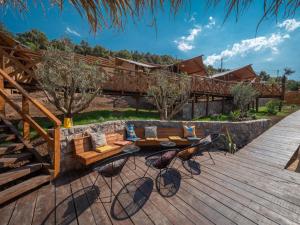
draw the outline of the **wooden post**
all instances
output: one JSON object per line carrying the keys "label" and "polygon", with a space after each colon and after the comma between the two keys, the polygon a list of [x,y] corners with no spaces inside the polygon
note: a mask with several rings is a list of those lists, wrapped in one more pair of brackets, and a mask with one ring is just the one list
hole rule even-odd
{"label": "wooden post", "polygon": [[194,115],[195,105],[195,95],[192,99],[192,106],[191,115],[191,119],[193,119],[195,114]]}
{"label": "wooden post", "polygon": [[209,95],[206,95],[206,111],[205,115],[208,116],[209,100]]}
{"label": "wooden post", "polygon": [[224,112],[224,108],[225,100],[223,96],[222,98],[222,104],[221,111],[222,115]]}
{"label": "wooden post", "polygon": [[[5,102],[4,98],[0,97],[0,114],[1,112],[4,116],[5,114]],[[0,55],[0,69],[4,69],[3,70],[5,69],[4,60],[4,56],[2,55]],[[4,90],[4,80],[2,76],[0,74],[0,89]]]}
{"label": "wooden post", "polygon": [[54,129],[53,140],[53,144],[52,148],[53,152],[53,157],[54,173],[53,175],[55,179],[59,174],[60,170],[60,161],[61,157],[60,146],[60,127],[58,126],[57,125]]}
{"label": "wooden post", "polygon": [[[24,140],[30,141],[30,125],[27,121],[23,120],[23,136]],[[29,102],[28,98],[27,98],[24,96],[22,96],[22,110],[23,114],[25,114],[29,115]]]}
{"label": "wooden post", "polygon": [[256,105],[255,103],[256,107],[256,112],[258,112],[259,108],[259,98],[256,98]]}
{"label": "wooden post", "polygon": [[140,112],[139,111],[140,100],[140,96],[139,95],[135,97],[136,103],[136,113]]}

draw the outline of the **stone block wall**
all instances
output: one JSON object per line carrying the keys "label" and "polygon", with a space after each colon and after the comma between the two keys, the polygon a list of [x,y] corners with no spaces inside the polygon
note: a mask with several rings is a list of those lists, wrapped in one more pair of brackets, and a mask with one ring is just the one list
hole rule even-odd
{"label": "stone block wall", "polygon": [[185,121],[170,121],[150,120],[142,121],[138,120],[134,121],[113,121],[95,124],[76,126],[72,128],[68,129],[61,129],[61,171],[64,172],[70,170],[82,168],[82,166],[74,157],[72,142],[72,138],[77,135],[83,133],[85,130],[90,129],[94,131],[106,133],[113,133],[119,131],[124,131],[125,126],[127,123],[131,123],[135,125],[135,127],[143,127],[153,125],[160,127],[178,128],[182,128],[183,123],[190,125],[194,125],[202,130],[203,130],[203,135],[207,135],[211,133],[222,133],[226,132],[226,127],[231,134],[233,139],[238,147],[242,147],[251,141],[262,133],[269,128],[270,124],[271,124],[269,120],[261,119],[263,120],[258,120],[239,122],[207,122]]}

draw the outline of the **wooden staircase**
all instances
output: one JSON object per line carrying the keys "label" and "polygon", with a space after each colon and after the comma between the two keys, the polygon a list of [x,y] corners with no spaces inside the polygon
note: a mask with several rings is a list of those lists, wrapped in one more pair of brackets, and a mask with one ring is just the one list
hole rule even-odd
{"label": "wooden staircase", "polygon": [[3,115],[0,115],[0,205],[25,193],[49,182],[51,177],[48,164],[43,162],[42,158],[38,152],[33,146],[23,139],[22,135],[17,130]]}

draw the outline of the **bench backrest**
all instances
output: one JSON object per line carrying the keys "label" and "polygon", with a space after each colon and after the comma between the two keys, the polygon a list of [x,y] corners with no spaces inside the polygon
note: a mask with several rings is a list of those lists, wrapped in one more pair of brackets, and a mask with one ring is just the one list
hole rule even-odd
{"label": "bench backrest", "polygon": [[[86,151],[90,151],[93,150],[90,136],[81,134],[82,135],[78,135],[74,138],[73,139],[73,146],[75,154],[81,153]],[[118,132],[109,134],[105,134],[107,143],[109,145],[113,145],[115,141],[120,141],[124,140],[124,131],[120,131]]]}

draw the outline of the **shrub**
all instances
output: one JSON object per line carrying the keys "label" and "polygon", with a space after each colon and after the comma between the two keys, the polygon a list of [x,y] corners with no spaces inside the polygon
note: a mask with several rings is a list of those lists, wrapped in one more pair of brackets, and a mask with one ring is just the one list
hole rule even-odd
{"label": "shrub", "polygon": [[239,108],[240,112],[240,118],[244,118],[248,116],[247,115],[248,105],[253,101],[254,101],[258,93],[251,85],[252,84],[238,83],[232,87],[230,91],[234,99],[234,104]]}
{"label": "shrub", "polygon": [[270,100],[266,105],[267,113],[272,115],[276,115],[279,109],[281,102],[280,100]]}

